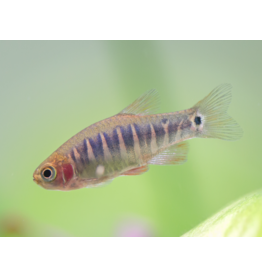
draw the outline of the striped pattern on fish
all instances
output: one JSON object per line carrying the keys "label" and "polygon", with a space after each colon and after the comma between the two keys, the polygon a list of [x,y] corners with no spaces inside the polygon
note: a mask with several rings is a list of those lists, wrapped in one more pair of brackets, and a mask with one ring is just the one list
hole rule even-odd
{"label": "striped pattern on fish", "polygon": [[[157,94],[151,91],[143,95],[120,113],[90,126],[80,132],[65,143],[46,160],[41,164],[34,174],[34,180],[40,185],[48,189],[68,190],[97,185],[102,182],[110,180],[120,175],[134,175],[146,172],[148,164],[182,164],[186,159],[187,148],[183,141],[196,137],[214,137],[231,140],[240,137],[241,131],[233,119],[226,114],[224,106],[230,99],[228,86],[224,86],[216,90],[192,108],[178,112],[161,114],[150,114],[150,110],[154,108],[157,103]],[[221,104],[221,97],[224,104],[220,107],[221,113],[217,112],[216,103]],[[225,127],[231,128],[225,131]]]}
{"label": "striped pattern on fish", "polygon": [[[57,150],[58,153],[68,155],[72,158],[76,170],[80,175],[85,172],[90,164],[94,164],[95,167],[98,164],[105,166],[105,173],[119,169],[119,163],[123,164],[122,171],[127,167],[139,166],[150,160],[153,156],[167,147],[179,141],[183,138],[188,139],[194,137],[194,131],[190,129],[193,122],[193,115],[188,115],[183,113],[181,114],[177,113],[175,118],[172,114],[163,114],[160,116],[146,116],[140,117],[133,115],[122,115],[116,122],[115,116],[98,123],[94,127],[95,131],[88,128],[82,131],[81,136],[87,137],[77,143],[71,148],[72,142],[70,140]],[[95,177],[95,169],[92,176]],[[74,143],[76,138],[72,138]]]}

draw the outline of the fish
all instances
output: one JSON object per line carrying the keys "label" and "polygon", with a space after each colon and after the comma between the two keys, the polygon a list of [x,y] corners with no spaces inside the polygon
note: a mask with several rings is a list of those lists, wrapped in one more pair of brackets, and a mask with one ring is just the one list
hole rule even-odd
{"label": "fish", "polygon": [[95,123],[81,131],[62,145],[43,162],[34,172],[33,179],[37,184],[46,189],[68,191],[88,187],[95,187],[111,181],[118,176],[130,176],[139,175],[148,171],[149,165],[175,165],[182,164],[186,161],[188,150],[187,140],[194,138],[216,138],[231,141],[241,138],[243,131],[234,119],[226,113],[232,97],[230,84],[223,84],[212,90],[207,96],[192,107],[185,110],[169,113],[155,114],[159,104],[159,95],[156,90],[151,90],[143,94],[131,104],[116,115]]}

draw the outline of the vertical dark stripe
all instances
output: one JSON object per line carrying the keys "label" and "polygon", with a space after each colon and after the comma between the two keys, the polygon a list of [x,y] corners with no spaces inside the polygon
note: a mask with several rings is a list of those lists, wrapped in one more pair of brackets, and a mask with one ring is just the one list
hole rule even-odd
{"label": "vertical dark stripe", "polygon": [[[84,168],[84,166],[85,164],[83,159],[82,159],[80,154],[76,147],[74,148],[71,150],[71,157],[75,163],[77,171],[80,172],[82,172]],[[75,149],[80,156],[79,160],[78,158],[76,158],[74,150]]]}
{"label": "vertical dark stripe", "polygon": [[133,150],[134,148],[134,140],[133,136],[132,129],[131,125],[129,124],[127,128],[125,128],[121,126],[120,127],[120,128],[122,135],[127,151]]}
{"label": "vertical dark stripe", "polygon": [[169,119],[164,118],[163,120],[162,118],[162,123],[166,124],[168,120]]}
{"label": "vertical dark stripe", "polygon": [[186,121],[183,121],[182,125],[181,123],[181,128],[182,130],[188,128],[190,128],[192,124],[193,123],[189,120],[184,120]]}
{"label": "vertical dark stripe", "polygon": [[148,147],[150,148],[151,140],[152,138],[151,127],[149,123],[146,128],[146,142]]}
{"label": "vertical dark stripe", "polygon": [[76,163],[76,158],[74,152],[74,150],[72,149],[70,154],[72,159],[75,163],[76,165],[77,161]]}
{"label": "vertical dark stripe", "polygon": [[157,124],[153,125],[154,130],[156,135],[156,140],[158,148],[159,147],[162,145],[164,136],[165,135],[165,131],[162,125],[161,124],[155,125]]}
{"label": "vertical dark stripe", "polygon": [[145,143],[145,139],[141,132],[140,127],[136,124],[134,124],[134,127],[139,141],[140,147],[140,148],[144,147]]}
{"label": "vertical dark stripe", "polygon": [[173,142],[175,138],[175,136],[177,132],[179,124],[182,121],[180,120],[179,120],[175,122],[170,121],[168,127],[169,139],[169,143]]}
{"label": "vertical dark stripe", "polygon": [[104,158],[103,142],[102,141],[101,135],[100,132],[97,136],[97,142],[96,140],[97,144],[97,147],[98,155],[100,158]]}
{"label": "vertical dark stripe", "polygon": [[187,119],[183,121],[180,128],[181,130],[181,138],[183,138],[184,134],[188,133],[189,128],[191,127],[192,123],[190,120]]}
{"label": "vertical dark stripe", "polygon": [[92,148],[93,153],[96,159],[98,158],[98,155],[99,151],[97,146],[94,140],[90,138],[89,137],[89,142]]}
{"label": "vertical dark stripe", "polygon": [[[83,165],[87,164],[85,162],[85,158],[84,154],[85,154],[83,150],[83,146],[81,145],[77,147],[75,147],[75,148],[77,152],[78,152],[80,156],[80,160]],[[79,160],[78,161],[79,163]]]}
{"label": "vertical dark stripe", "polygon": [[85,164],[89,164],[88,152],[87,141],[85,138],[83,141],[82,147],[81,147],[82,149],[80,153],[81,154],[81,158],[84,160]]}
{"label": "vertical dark stripe", "polygon": [[114,152],[120,155],[120,147],[119,138],[117,133],[117,129],[115,128],[113,131],[113,135],[112,137],[113,139],[112,144],[113,142]]}
{"label": "vertical dark stripe", "polygon": [[106,142],[107,144],[107,146],[111,154],[113,155],[114,151],[113,143],[112,142],[110,136],[106,133],[104,132],[103,134]]}

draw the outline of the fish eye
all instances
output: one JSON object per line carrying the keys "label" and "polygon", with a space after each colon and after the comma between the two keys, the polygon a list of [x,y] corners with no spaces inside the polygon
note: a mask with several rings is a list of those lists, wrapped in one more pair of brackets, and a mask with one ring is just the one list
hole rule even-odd
{"label": "fish eye", "polygon": [[201,123],[201,117],[197,116],[196,115],[194,122],[195,120],[196,125],[200,125]]}
{"label": "fish eye", "polygon": [[54,168],[50,166],[45,168],[44,168],[41,173],[42,177],[45,181],[50,181],[54,180],[56,176],[56,172],[55,168]]}

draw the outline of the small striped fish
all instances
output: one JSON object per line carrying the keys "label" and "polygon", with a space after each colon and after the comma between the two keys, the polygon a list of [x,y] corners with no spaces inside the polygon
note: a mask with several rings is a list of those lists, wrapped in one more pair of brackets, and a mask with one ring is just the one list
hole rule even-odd
{"label": "small striped fish", "polygon": [[117,115],[91,125],[74,136],[60,147],[35,170],[33,176],[36,183],[47,189],[60,190],[70,190],[93,186],[110,181],[121,175],[138,175],[148,171],[148,164],[165,165],[185,163],[188,149],[185,140],[198,137],[203,138],[217,138],[227,140],[235,140],[241,137],[242,131],[238,125],[226,112],[231,99],[231,85],[225,84],[216,88],[205,98],[189,109],[172,113],[158,114],[152,114],[159,102],[158,95],[154,89],[143,95]]}

